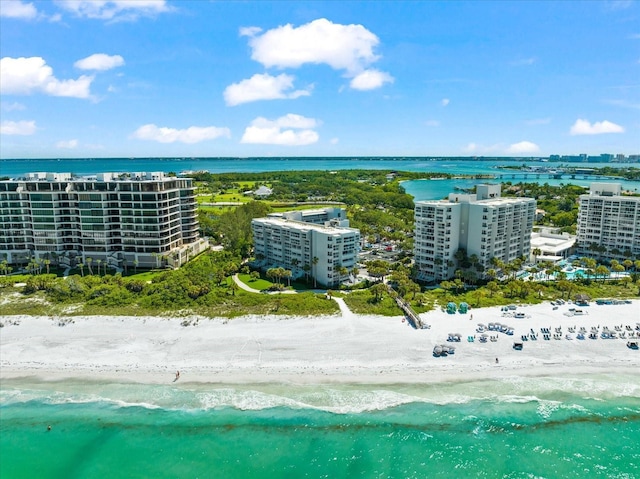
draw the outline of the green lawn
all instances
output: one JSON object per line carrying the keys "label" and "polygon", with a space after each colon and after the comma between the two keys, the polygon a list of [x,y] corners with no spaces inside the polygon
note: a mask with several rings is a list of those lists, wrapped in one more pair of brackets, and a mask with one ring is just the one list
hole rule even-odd
{"label": "green lawn", "polygon": [[267,280],[261,278],[253,281],[249,274],[239,274],[238,276],[240,280],[245,284],[251,288],[258,290],[264,290],[269,288],[275,284]]}
{"label": "green lawn", "polygon": [[226,212],[231,211],[236,208],[234,207],[236,206],[216,206],[202,205],[198,205],[198,210],[202,210],[202,211],[210,213],[219,214]]}
{"label": "green lawn", "polygon": [[228,190],[223,194],[218,194],[214,196],[213,202],[238,202],[247,203],[253,200],[251,199],[253,198],[243,195],[241,191],[236,189],[234,190]]}

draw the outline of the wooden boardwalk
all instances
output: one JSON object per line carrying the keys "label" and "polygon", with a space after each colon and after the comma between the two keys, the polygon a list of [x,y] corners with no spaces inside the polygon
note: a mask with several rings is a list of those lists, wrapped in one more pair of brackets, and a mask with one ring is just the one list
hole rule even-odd
{"label": "wooden boardwalk", "polygon": [[422,321],[418,314],[414,311],[408,302],[401,298],[402,297],[396,296],[395,300],[398,306],[404,313],[410,324],[416,329],[425,329],[429,327]]}

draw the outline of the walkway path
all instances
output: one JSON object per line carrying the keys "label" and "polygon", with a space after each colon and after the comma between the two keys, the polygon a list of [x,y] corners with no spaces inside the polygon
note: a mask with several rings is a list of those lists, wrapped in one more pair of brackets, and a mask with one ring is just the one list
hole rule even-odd
{"label": "walkway path", "polygon": [[[233,277],[234,282],[242,289],[248,292],[255,293],[261,293],[263,291],[252,288],[243,282],[239,278],[237,273]],[[279,293],[286,294],[294,294],[298,293],[294,290],[285,290],[281,291],[268,292],[271,294],[275,294]]]}
{"label": "walkway path", "polygon": [[343,298],[333,297],[332,298],[338,305],[340,309],[343,318],[346,319],[351,319],[354,317],[354,313],[349,309],[345,302]]}

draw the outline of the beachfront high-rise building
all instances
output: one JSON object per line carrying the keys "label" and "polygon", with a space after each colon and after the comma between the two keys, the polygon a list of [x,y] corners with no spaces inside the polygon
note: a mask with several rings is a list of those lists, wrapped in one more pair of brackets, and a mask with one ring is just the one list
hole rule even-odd
{"label": "beachfront high-rise building", "polygon": [[26,264],[31,258],[57,260],[62,264],[71,266],[88,260],[104,262],[113,267],[133,266],[154,267],[164,264],[177,267],[207,247],[207,242],[199,237],[194,187],[190,178],[169,177],[160,172],[123,174],[103,173],[88,177],[75,177],[68,173],[30,173],[25,178],[0,181],[0,258],[5,259],[11,264]]}
{"label": "beachfront high-rise building", "polygon": [[592,183],[588,194],[580,195],[577,231],[577,253],[584,256],[595,256],[610,259],[640,258],[640,197],[621,196],[621,183]]}
{"label": "beachfront high-rise building", "polygon": [[252,219],[252,225],[254,244],[254,254],[259,265],[264,269],[272,267],[281,267],[291,270],[295,278],[307,274],[318,283],[327,287],[336,287],[346,278],[356,265],[360,246],[360,233],[358,229],[350,228],[344,208],[325,208],[312,210],[294,211],[278,214],[271,214],[265,218]]}
{"label": "beachfront high-rise building", "polygon": [[416,202],[415,209],[414,257],[419,279],[426,281],[439,281],[451,278],[459,267],[456,257],[457,250],[464,249],[469,257],[474,256],[485,270],[491,268],[491,261],[493,257],[507,263],[523,256],[529,257],[531,236],[537,202],[531,198],[523,198],[501,197],[501,185],[485,184],[476,186],[476,194],[450,194],[447,200],[427,201]]}

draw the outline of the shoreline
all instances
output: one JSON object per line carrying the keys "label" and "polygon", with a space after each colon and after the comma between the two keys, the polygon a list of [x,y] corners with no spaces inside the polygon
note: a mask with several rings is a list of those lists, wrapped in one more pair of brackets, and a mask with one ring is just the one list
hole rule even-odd
{"label": "shoreline", "polygon": [[[133,317],[67,317],[65,326],[57,326],[60,318],[15,316],[0,331],[0,381],[34,380],[47,383],[68,380],[146,384],[201,385],[287,384],[292,385],[423,385],[478,381],[512,377],[525,378],[620,374],[635,374],[640,366],[640,353],[626,347],[627,339],[577,339],[567,332],[569,327],[621,328],[627,337],[629,325],[637,342],[635,325],[640,319],[640,300],[633,300],[630,304],[593,306],[581,308],[589,313],[582,316],[567,316],[570,304],[554,310],[549,303],[519,307],[525,318],[505,317],[499,307],[474,309],[465,314],[434,311],[419,315],[431,328],[416,331],[399,317],[384,317],[353,314],[341,305],[342,314],[318,317],[244,317],[231,320],[201,320],[190,326],[181,326],[183,318]],[[477,324],[498,321],[513,327],[514,336],[488,331],[497,341],[478,342]],[[562,339],[542,339],[521,341],[521,335],[544,328],[562,328]],[[440,344],[456,346],[455,354],[444,357],[433,357],[433,347]],[[462,342],[447,342],[451,333],[461,334]],[[513,350],[513,342],[523,342],[523,351]],[[174,383],[175,371],[180,371],[180,379]],[[574,339],[565,339],[567,333]]]}

